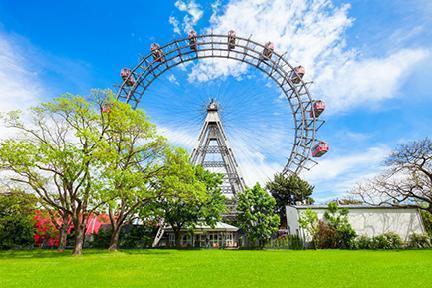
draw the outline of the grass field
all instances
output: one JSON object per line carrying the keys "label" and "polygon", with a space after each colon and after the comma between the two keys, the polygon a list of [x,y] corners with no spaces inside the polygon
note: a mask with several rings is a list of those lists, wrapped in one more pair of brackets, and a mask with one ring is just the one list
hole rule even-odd
{"label": "grass field", "polygon": [[60,254],[54,251],[8,251],[0,252],[0,287],[136,287],[320,287],[432,287],[432,250],[392,251],[348,251],[338,250],[302,251],[270,250],[262,251],[196,250],[129,250],[113,253],[97,250],[86,250],[84,256],[72,257],[69,250]]}

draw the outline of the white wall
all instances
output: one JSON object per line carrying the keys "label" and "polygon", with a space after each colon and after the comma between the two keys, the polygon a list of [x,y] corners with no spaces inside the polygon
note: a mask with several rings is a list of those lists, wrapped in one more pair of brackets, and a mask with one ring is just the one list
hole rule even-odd
{"label": "white wall", "polygon": [[[420,214],[417,209],[411,208],[406,209],[400,208],[349,208],[348,220],[358,235],[366,235],[370,237],[388,232],[394,232],[400,235],[400,236],[404,241],[408,239],[409,235],[413,233],[424,233],[425,231]],[[287,207],[287,218],[289,229],[291,234],[296,234],[296,228],[301,233],[298,222],[299,215],[307,209],[303,207],[299,208],[291,207]],[[311,209],[318,213],[318,219],[322,219],[326,208],[314,208],[312,205]]]}

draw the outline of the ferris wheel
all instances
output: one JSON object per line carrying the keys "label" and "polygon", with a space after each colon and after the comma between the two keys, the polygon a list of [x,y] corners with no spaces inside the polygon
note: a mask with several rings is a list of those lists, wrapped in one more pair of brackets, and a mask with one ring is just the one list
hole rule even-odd
{"label": "ferris wheel", "polygon": [[117,99],[128,103],[135,109],[145,95],[152,83],[165,72],[179,65],[196,60],[210,58],[229,59],[245,63],[263,73],[276,84],[279,89],[285,96],[288,101],[291,110],[294,130],[290,155],[285,156],[287,160],[282,172],[283,174],[300,173],[303,169],[309,170],[318,163],[314,158],[323,156],[329,149],[328,144],[317,137],[317,132],[325,122],[320,116],[325,109],[325,103],[320,100],[314,100],[309,92],[309,88],[312,82],[303,80],[306,71],[303,66],[291,66],[283,54],[276,53],[273,42],[263,44],[253,41],[251,37],[247,38],[238,37],[232,29],[227,35],[213,34],[198,35],[195,31],[191,31],[185,38],[174,40],[164,45],[153,43],[150,48],[150,52],[144,57],[132,68],[122,68],[120,75],[123,81],[116,94]]}

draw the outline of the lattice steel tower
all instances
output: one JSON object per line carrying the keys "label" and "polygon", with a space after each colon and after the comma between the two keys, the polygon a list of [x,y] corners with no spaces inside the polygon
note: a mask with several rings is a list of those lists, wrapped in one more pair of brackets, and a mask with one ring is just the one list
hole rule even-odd
{"label": "lattice steel tower", "polygon": [[207,170],[224,174],[222,186],[222,193],[226,196],[231,198],[240,192],[244,191],[245,186],[243,177],[241,175],[231,147],[229,145],[220,117],[218,103],[212,99],[207,108],[207,114],[195,146],[191,155],[191,162],[196,165],[200,164]]}

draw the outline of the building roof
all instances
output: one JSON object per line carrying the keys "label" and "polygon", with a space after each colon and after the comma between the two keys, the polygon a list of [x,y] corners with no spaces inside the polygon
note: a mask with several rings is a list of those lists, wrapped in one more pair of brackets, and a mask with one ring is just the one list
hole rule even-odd
{"label": "building roof", "polygon": [[[239,228],[226,223],[221,222],[217,222],[215,226],[212,228],[211,226],[202,224],[197,224],[193,230],[196,231],[210,231],[229,232],[235,232],[239,230]],[[172,226],[168,225],[164,228],[167,230],[172,230]],[[182,228],[182,231],[185,231],[189,229],[186,229]]]}
{"label": "building roof", "polygon": [[[364,205],[339,205],[338,207],[342,208],[355,209],[418,209],[415,207],[404,207],[388,206],[384,206]],[[289,205],[286,207],[292,207],[298,209],[326,209],[329,207],[326,205],[295,205],[291,206]]]}

